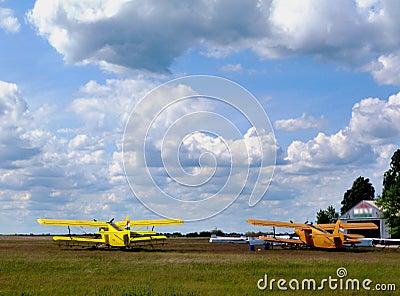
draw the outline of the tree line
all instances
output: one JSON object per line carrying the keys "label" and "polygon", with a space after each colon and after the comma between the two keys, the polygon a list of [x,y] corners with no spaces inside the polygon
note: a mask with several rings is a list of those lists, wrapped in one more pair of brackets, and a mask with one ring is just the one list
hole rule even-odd
{"label": "tree line", "polygon": [[[353,183],[352,187],[345,192],[341,205],[340,214],[342,215],[348,211],[358,203],[363,200],[374,200],[376,204],[381,211],[383,218],[390,229],[390,233],[393,238],[400,238],[400,148],[393,155],[391,159],[390,168],[384,173],[382,193],[375,198],[375,190],[369,179],[359,176]],[[339,219],[339,214],[331,204],[326,210],[319,209],[316,215],[316,222],[321,224],[324,223],[334,223]]]}

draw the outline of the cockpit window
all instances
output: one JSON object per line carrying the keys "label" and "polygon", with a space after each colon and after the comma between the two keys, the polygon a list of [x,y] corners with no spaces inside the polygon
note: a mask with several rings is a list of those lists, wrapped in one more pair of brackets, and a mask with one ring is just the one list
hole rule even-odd
{"label": "cockpit window", "polygon": [[116,230],[119,231],[121,230],[115,223],[111,222],[108,223]]}
{"label": "cockpit window", "polygon": [[321,228],[314,225],[310,225],[311,227],[320,231],[324,233],[328,233],[326,230]]}

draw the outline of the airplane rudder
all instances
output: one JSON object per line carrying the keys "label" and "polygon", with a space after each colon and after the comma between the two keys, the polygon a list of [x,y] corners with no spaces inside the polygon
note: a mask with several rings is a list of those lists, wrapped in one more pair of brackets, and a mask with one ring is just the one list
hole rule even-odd
{"label": "airplane rudder", "polygon": [[340,227],[342,224],[341,220],[337,220],[337,223],[336,221],[334,229],[333,234],[338,234],[339,232]]}
{"label": "airplane rudder", "polygon": [[336,223],[334,234],[335,234],[339,235],[342,240],[344,240],[344,233],[345,231],[341,220],[338,220]]}
{"label": "airplane rudder", "polygon": [[124,226],[125,230],[131,231],[130,230],[130,220],[129,216],[126,216],[125,227]]}

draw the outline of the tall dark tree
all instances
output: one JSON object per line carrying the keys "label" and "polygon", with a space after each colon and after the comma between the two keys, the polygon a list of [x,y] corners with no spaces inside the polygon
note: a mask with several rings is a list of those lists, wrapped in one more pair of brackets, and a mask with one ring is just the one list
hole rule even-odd
{"label": "tall dark tree", "polygon": [[335,208],[331,205],[326,209],[328,210],[324,210],[320,209],[316,217],[316,221],[318,224],[331,223],[336,223],[337,219],[338,221],[339,213],[335,211]]}
{"label": "tall dark tree", "polygon": [[363,200],[374,200],[375,191],[373,187],[368,178],[360,176],[354,181],[351,189],[347,190],[341,203],[342,205],[341,210],[341,214],[345,213],[358,203]]}
{"label": "tall dark tree", "polygon": [[382,196],[377,198],[376,202],[378,206],[382,211],[382,217],[386,220],[386,224],[390,227],[390,232],[393,238],[400,238],[400,148],[392,156],[389,170],[385,172],[383,182]]}

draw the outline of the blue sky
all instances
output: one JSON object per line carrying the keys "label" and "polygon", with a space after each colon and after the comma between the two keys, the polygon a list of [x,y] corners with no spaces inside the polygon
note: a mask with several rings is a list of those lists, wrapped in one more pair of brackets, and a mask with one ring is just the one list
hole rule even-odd
{"label": "blue sky", "polygon": [[[208,156],[199,177],[213,170],[214,159],[218,164],[211,185],[190,190],[175,185],[166,175],[160,163],[151,168],[158,185],[143,183],[143,165],[134,158],[132,177],[141,187],[135,194],[157,194],[157,186],[183,200],[212,195],[223,187],[227,180],[241,180],[244,170],[226,171],[226,151],[237,153],[239,169],[243,167],[242,159],[253,169],[267,153],[276,152],[277,164],[269,187],[270,164],[262,166],[259,171],[267,173],[260,182],[266,192],[257,206],[249,207],[247,201],[256,179],[249,178],[245,189],[230,207],[209,219],[187,223],[179,228],[182,232],[218,229],[243,232],[256,229],[244,221],[249,218],[277,220],[313,221],[318,210],[333,205],[338,212],[343,195],[359,175],[370,179],[377,193],[381,193],[382,175],[389,166],[391,155],[400,145],[400,22],[398,1],[340,1],[333,7],[330,1],[260,1],[198,1],[194,3],[117,1],[0,1],[0,212],[0,233],[38,233],[52,231],[36,223],[36,218],[122,219],[127,215],[139,219],[158,217],[135,198],[124,172],[123,136],[131,113],[141,99],[163,83],[188,75],[210,75],[228,79],[248,90],[255,97],[269,117],[276,142],[268,132],[257,134],[260,147],[246,121],[239,118],[232,119],[242,134],[241,139],[204,132],[201,123],[196,122],[197,131],[187,135],[171,134],[171,139],[179,139],[178,153],[185,171],[193,173],[200,170],[199,160],[206,151]],[[159,141],[167,131],[179,131],[168,126],[200,111],[231,119],[238,114],[202,98],[178,104],[160,116],[151,129],[149,156],[158,159],[161,152],[172,155],[174,146]],[[211,209],[191,208],[184,204],[166,209],[172,217],[195,211],[201,218]],[[166,94],[186,96],[199,94],[195,88],[173,85]],[[137,129],[145,128],[147,109],[143,109]],[[226,200],[238,192],[226,193],[216,197]],[[246,152],[234,148],[224,149],[230,145],[251,148]],[[163,102],[155,96],[149,105],[158,106]]]}

